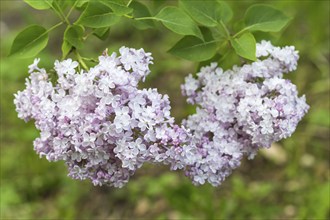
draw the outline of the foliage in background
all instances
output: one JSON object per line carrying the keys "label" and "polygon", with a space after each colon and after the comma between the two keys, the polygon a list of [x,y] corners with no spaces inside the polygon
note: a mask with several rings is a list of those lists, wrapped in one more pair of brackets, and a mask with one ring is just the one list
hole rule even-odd
{"label": "foliage in background", "polygon": [[[177,6],[167,6],[164,4],[158,12],[150,12],[148,7],[144,4],[149,2],[113,0],[100,0],[96,1],[82,0],[69,1],[53,0],[40,1],[32,0],[23,0],[36,10],[44,10],[51,9],[58,16],[61,21],[48,29],[38,25],[32,25],[26,28],[17,35],[11,48],[10,55],[19,58],[23,58],[34,57],[47,46],[49,34],[61,25],[65,25],[66,29],[63,36],[62,49],[62,58],[65,59],[70,52],[74,52],[82,67],[86,69],[88,68],[78,51],[84,46],[84,41],[92,34],[102,40],[106,39],[110,29],[123,19],[130,19],[137,29],[157,28],[153,21],[160,22],[169,30],[184,37],[177,42],[169,51],[173,55],[196,62],[205,61],[209,63],[212,58],[213,62],[220,54],[222,59],[226,58],[227,54],[234,50],[237,55],[252,61],[256,60],[256,41],[252,32],[256,31],[269,32],[275,32],[279,31],[287,24],[290,19],[279,10],[267,5],[259,4],[253,5],[246,10],[242,25],[236,25],[241,29],[234,34],[231,33],[228,25],[235,26],[230,23],[233,16],[233,11],[227,3],[218,0],[210,1],[201,1],[179,0]],[[73,19],[70,16],[75,9],[81,14]]]}
{"label": "foliage in background", "polygon": [[[1,218],[9,218],[13,219],[24,218],[43,219],[48,218],[112,218],[135,217],[167,219],[197,218],[211,219],[228,218],[232,219],[253,218],[269,219],[274,218],[325,219],[329,217],[329,48],[329,18],[329,5],[328,1],[318,2],[295,2],[277,1],[270,4],[281,9],[293,19],[290,28],[279,34],[257,32],[253,33],[257,41],[261,39],[271,39],[276,45],[294,44],[300,52],[301,58],[297,73],[290,77],[298,87],[301,93],[305,93],[311,107],[310,112],[292,137],[274,146],[276,150],[270,154],[264,153],[253,161],[243,162],[242,166],[220,188],[213,188],[209,186],[195,187],[187,180],[174,173],[164,173],[159,177],[161,167],[144,167],[126,187],[119,190],[105,187],[95,188],[89,183],[70,180],[64,173],[64,164],[48,163],[45,159],[39,160],[32,148],[32,140],[38,135],[31,123],[27,124],[17,119],[12,102],[14,92],[23,88],[24,80],[27,74],[27,65],[31,63],[32,59],[19,60],[14,57],[5,58],[10,51],[10,46],[18,31],[29,24],[42,20],[45,27],[56,23],[57,19],[44,10],[38,14],[19,2],[1,2],[1,155]],[[170,95],[175,116],[182,118],[192,111],[185,106],[179,96],[179,86],[183,80],[183,76],[195,71],[193,63],[178,59],[163,52],[177,44],[182,39],[168,32],[160,33],[151,29],[137,31],[132,25],[146,26],[153,25],[162,28],[154,20],[140,20],[146,23],[140,23],[128,17],[114,25],[104,43],[93,37],[87,38],[79,53],[94,57],[107,46],[112,51],[124,44],[135,47],[147,47],[145,51],[152,51],[157,62],[146,85],[156,87]],[[49,34],[49,47],[38,55],[45,59],[44,63],[50,67],[54,60],[60,57],[61,40],[66,29],[62,25]],[[237,17],[231,20],[244,19],[244,13],[251,3],[237,3],[228,2]],[[154,12],[161,11],[162,4],[140,1]],[[230,26],[235,30],[242,30],[243,22]],[[145,17],[150,15],[135,15],[139,13],[133,10],[133,16]],[[226,60],[237,55],[229,52]],[[78,18],[78,13],[72,12],[72,18]],[[97,33],[102,37],[102,31]]]}

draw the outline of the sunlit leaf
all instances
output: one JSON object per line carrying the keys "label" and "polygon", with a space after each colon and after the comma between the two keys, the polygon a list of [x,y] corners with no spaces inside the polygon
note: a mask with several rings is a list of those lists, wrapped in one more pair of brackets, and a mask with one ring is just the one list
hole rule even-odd
{"label": "sunlit leaf", "polygon": [[80,24],[85,26],[88,27],[96,28],[109,27],[117,23],[120,19],[120,17],[115,14],[114,13],[112,9],[101,3],[96,1],[90,1],[87,7],[81,15],[76,24]]}
{"label": "sunlit leaf", "polygon": [[248,32],[244,34],[241,37],[230,40],[232,46],[238,55],[242,57],[253,61],[256,60],[256,42],[254,36],[250,33]]}
{"label": "sunlit leaf", "polygon": [[69,26],[66,30],[64,34],[64,40],[68,42],[70,44],[76,48],[82,48],[83,46],[83,39],[84,29],[82,26],[78,25],[72,25],[74,26]]}
{"label": "sunlit leaf", "polygon": [[[150,14],[148,7],[143,4],[139,2],[135,1],[133,1],[130,5],[133,9],[133,16],[134,18],[145,17],[151,17],[151,12]],[[153,21],[151,20],[133,20],[135,26],[139,29],[145,29],[155,27],[155,25]]]}
{"label": "sunlit leaf", "polygon": [[133,10],[133,9],[126,6],[123,1],[119,0],[101,0],[100,2],[106,5],[113,10],[114,14],[120,15],[124,15],[132,12]]}
{"label": "sunlit leaf", "polygon": [[41,50],[45,48],[48,42],[48,33],[46,29],[41,26],[37,25],[31,25],[19,33],[14,40],[14,41],[11,48],[10,55],[10,56],[14,56],[20,58],[28,58],[36,56]]}
{"label": "sunlit leaf", "polygon": [[186,35],[192,35],[197,37],[202,38],[202,35],[198,27],[192,19],[182,10],[176,7],[169,6],[164,8],[154,17],[157,20],[162,22],[164,26],[165,26],[172,31],[179,34]]}
{"label": "sunlit leaf", "polygon": [[89,0],[75,0],[77,1],[76,6],[76,7],[80,8],[84,6],[85,4],[89,2]]}
{"label": "sunlit leaf", "polygon": [[178,56],[182,58],[194,61],[202,61],[207,60],[211,58],[215,55],[216,51],[216,45],[215,41],[207,42],[205,42],[198,38],[193,36],[185,36],[170,49],[169,52],[174,55]]}
{"label": "sunlit leaf", "polygon": [[224,22],[228,22],[232,17],[233,13],[230,7],[225,2],[221,2],[216,0],[211,1],[207,1],[185,0],[180,0],[180,7],[181,7],[186,11],[187,11],[190,16],[199,23],[206,26],[213,27],[217,25],[220,21]]}
{"label": "sunlit leaf", "polygon": [[64,39],[61,47],[62,53],[62,59],[64,59],[69,53],[72,49],[72,45],[68,42],[65,40]]}
{"label": "sunlit leaf", "polygon": [[274,32],[279,31],[289,22],[290,18],[288,17],[279,10],[267,5],[252,5],[246,12],[244,20],[247,27],[245,28],[251,31],[263,31],[268,32],[266,31]]}
{"label": "sunlit leaf", "polygon": [[43,10],[48,9],[50,8],[52,4],[52,0],[41,0],[43,1],[39,0],[24,0],[24,2],[25,2],[31,6],[32,7],[39,10]]}

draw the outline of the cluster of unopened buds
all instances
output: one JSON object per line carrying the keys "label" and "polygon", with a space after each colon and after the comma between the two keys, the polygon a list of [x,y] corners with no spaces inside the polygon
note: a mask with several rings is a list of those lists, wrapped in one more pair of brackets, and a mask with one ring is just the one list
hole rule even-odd
{"label": "cluster of unopened buds", "polygon": [[69,59],[55,63],[56,78],[51,80],[45,69],[38,67],[39,58],[29,67],[30,76],[26,81],[26,89],[15,94],[14,102],[19,117],[26,121],[33,119],[41,136],[34,141],[34,149],[40,156],[44,156],[50,161],[64,160],[69,170],[69,176],[75,179],[90,179],[95,186],[105,184],[121,188],[144,162],[169,164],[172,170],[182,169],[195,185],[207,182],[217,187],[233,170],[238,167],[243,156],[253,158],[259,148],[270,147],[272,143],[290,136],[308,109],[304,96],[298,97],[296,86],[288,80],[282,78],[283,74],[296,70],[298,54],[293,47],[276,48],[265,40],[257,45],[257,61],[224,71],[214,63],[202,68],[196,76],[189,75],[182,86],[182,93],[186,96],[189,103],[197,105],[196,113],[190,116],[180,125],[176,125],[170,113],[169,96],[159,94],[156,89],[138,89],[138,83],[150,73],[149,66],[153,60],[150,53],[139,50],[123,47],[119,50],[120,56],[115,53],[109,55],[105,54],[99,57],[99,63],[88,71],[78,71],[78,62]]}

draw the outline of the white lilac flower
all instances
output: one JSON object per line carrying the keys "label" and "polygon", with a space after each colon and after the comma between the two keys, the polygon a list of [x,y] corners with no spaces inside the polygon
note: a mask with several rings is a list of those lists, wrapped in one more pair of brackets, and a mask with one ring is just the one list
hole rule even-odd
{"label": "white lilac flower", "polygon": [[195,114],[189,116],[181,125],[175,125],[170,113],[170,104],[168,96],[159,94],[157,89],[138,89],[138,82],[144,79],[150,73],[149,66],[152,62],[151,53],[145,53],[143,49],[138,50],[122,47],[118,56],[115,52],[110,56],[106,54],[99,57],[99,64],[87,71],[76,72],[78,63],[70,59],[60,62],[56,60],[54,68],[58,75],[57,83],[51,83],[45,69],[38,68],[39,58],[29,67],[30,76],[26,81],[26,89],[15,94],[14,102],[18,116],[26,121],[34,118],[36,127],[40,130],[40,137],[34,141],[34,149],[40,156],[44,156],[50,161],[64,160],[68,168],[70,177],[77,179],[90,179],[96,186],[105,184],[117,187],[121,187],[128,182],[131,175],[146,162],[169,164],[172,170],[183,169],[194,184],[203,184],[208,182],[214,186],[218,185],[239,165],[243,156],[253,157],[260,147],[269,147],[271,143],[290,136],[308,109],[304,96],[299,98],[296,87],[289,81],[282,78],[283,74],[296,69],[298,54],[293,47],[276,48],[268,42],[262,41],[257,47],[258,61],[240,67],[236,66],[231,70],[224,71],[214,63],[201,69],[196,78],[190,75],[186,78],[186,83],[182,85],[182,93],[187,97],[187,101],[198,106]]}

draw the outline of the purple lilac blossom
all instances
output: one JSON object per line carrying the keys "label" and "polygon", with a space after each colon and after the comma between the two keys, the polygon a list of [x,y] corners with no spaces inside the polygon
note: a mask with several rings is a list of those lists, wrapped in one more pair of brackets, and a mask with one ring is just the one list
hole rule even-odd
{"label": "purple lilac blossom", "polygon": [[257,44],[257,53],[258,60],[250,64],[246,64],[241,67],[235,66],[230,70],[224,71],[214,63],[201,69],[195,79],[190,73],[182,87],[182,92],[187,98],[188,103],[197,105],[197,112],[183,121],[183,125],[192,134],[191,144],[186,147],[185,151],[194,152],[194,159],[185,156],[180,159],[186,161],[186,173],[195,184],[202,184],[206,181],[215,186],[219,185],[232,170],[238,166],[243,155],[247,155],[250,159],[254,157],[259,148],[269,148],[272,143],[288,137],[294,132],[298,123],[309,109],[304,96],[298,98],[297,87],[288,80],[283,79],[283,73],[287,73],[296,69],[299,56],[292,46],[283,48],[275,47],[267,41],[263,41]]}
{"label": "purple lilac blossom", "polygon": [[278,48],[273,46],[269,42],[263,41],[257,46],[257,54],[259,58],[256,62],[224,71],[214,63],[201,69],[196,79],[190,74],[181,88],[189,103],[198,105],[196,113],[184,120],[181,126],[174,124],[174,119],[170,114],[169,96],[159,94],[156,89],[137,89],[138,83],[150,73],[149,66],[153,60],[150,53],[139,50],[123,47],[119,50],[120,54],[103,55],[99,57],[99,63],[88,71],[77,71],[78,63],[69,59],[60,62],[56,60],[54,68],[57,74],[57,83],[52,84],[46,70],[38,67],[39,59],[29,66],[30,77],[26,81],[26,89],[16,93],[14,101],[19,117],[26,121],[34,119],[36,127],[40,130],[40,137],[34,141],[34,148],[37,153],[50,161],[64,160],[69,170],[69,176],[75,179],[90,179],[94,185],[106,185],[122,187],[144,162],[169,164],[172,170],[183,169],[194,184],[203,184],[207,181],[214,186],[219,185],[239,164],[244,154],[252,159],[260,147],[270,147],[271,143],[290,136],[308,109],[304,96],[299,99],[296,87],[289,81],[282,78],[283,74],[296,69],[298,56],[293,47]]}
{"label": "purple lilac blossom", "polygon": [[40,131],[40,137],[34,141],[34,149],[40,156],[44,156],[50,161],[64,160],[69,170],[69,176],[76,179],[91,179],[95,185],[107,184],[117,187],[121,187],[128,181],[130,176],[147,161],[154,162],[164,162],[166,149],[172,146],[170,143],[171,135],[176,139],[176,133],[172,131],[174,119],[170,115],[170,103],[167,95],[160,95],[156,89],[137,89],[138,82],[146,77],[150,72],[148,65],[152,63],[151,53],[145,53],[143,49],[138,50],[122,47],[118,57],[114,52],[111,56],[105,55],[99,57],[99,64],[87,71],[77,72],[78,63],[69,59],[60,62],[56,60],[54,68],[57,74],[57,82],[53,85],[50,81],[45,70],[38,67],[39,58],[29,67],[30,76],[26,81],[26,90],[16,93],[14,102],[20,118],[27,120],[34,119],[36,126]]}

